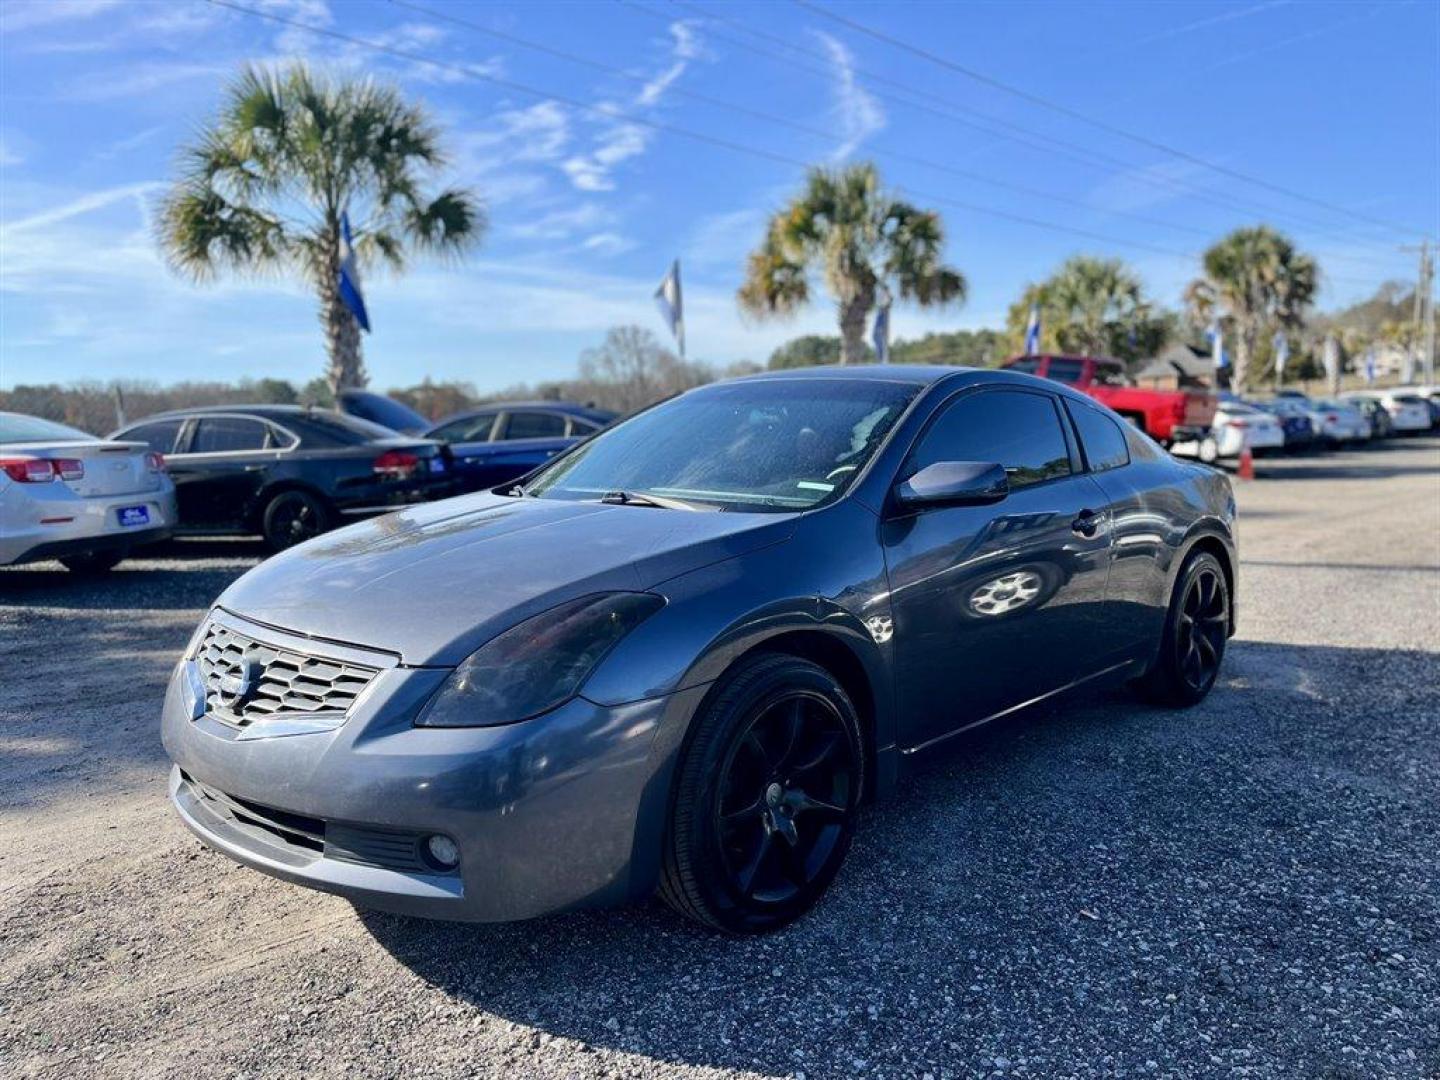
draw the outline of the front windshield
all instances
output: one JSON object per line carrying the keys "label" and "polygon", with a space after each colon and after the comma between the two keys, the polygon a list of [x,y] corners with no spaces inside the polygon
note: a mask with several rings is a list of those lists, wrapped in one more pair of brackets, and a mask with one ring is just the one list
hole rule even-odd
{"label": "front windshield", "polygon": [[567,500],[598,499],[612,492],[646,493],[737,510],[806,510],[838,496],[864,466],[920,387],[875,379],[804,379],[758,379],[708,386],[663,403],[595,436],[527,483],[524,494]]}

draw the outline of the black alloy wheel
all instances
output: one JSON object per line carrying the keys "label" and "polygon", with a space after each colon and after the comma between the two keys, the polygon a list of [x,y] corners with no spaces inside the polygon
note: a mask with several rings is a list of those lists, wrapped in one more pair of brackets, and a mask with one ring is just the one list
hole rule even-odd
{"label": "black alloy wheel", "polygon": [[1207,695],[1217,680],[1230,630],[1231,617],[1228,584],[1222,566],[1212,553],[1198,552],[1191,556],[1182,569],[1177,581],[1165,625],[1159,655],[1153,667],[1138,683],[1142,693],[1157,704],[1183,706],[1195,705]]}
{"label": "black alloy wheel", "polygon": [[329,526],[329,514],[325,505],[319,498],[305,491],[291,490],[276,495],[266,506],[262,519],[262,530],[267,546],[273,551],[280,551],[315,537],[326,531]]}
{"label": "black alloy wheel", "polygon": [[723,683],[695,720],[695,731],[682,762],[666,846],[661,895],[671,906],[706,925],[734,933],[764,932],[786,924],[812,907],[833,879],[850,846],[864,775],[863,745],[854,707],[833,677],[815,664],[790,656],[763,654],[743,662]]}

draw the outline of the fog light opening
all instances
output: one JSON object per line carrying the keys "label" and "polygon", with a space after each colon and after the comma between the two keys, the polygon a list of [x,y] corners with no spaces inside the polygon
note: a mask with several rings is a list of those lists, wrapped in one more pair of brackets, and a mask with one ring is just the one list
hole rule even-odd
{"label": "fog light opening", "polygon": [[456,868],[460,860],[460,853],[458,847],[454,841],[448,837],[440,834],[433,834],[426,839],[424,847],[427,859],[434,866],[439,869],[448,871]]}

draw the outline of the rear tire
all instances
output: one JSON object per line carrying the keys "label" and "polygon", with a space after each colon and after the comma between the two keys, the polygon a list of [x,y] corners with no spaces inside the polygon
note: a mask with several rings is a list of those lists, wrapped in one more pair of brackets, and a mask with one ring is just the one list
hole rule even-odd
{"label": "rear tire", "polygon": [[267,547],[273,552],[278,552],[319,535],[329,529],[330,519],[329,509],[321,499],[306,491],[296,489],[279,493],[268,502],[262,514],[262,532]]}
{"label": "rear tire", "polygon": [[83,576],[96,576],[109,572],[125,558],[125,552],[98,552],[63,557],[58,560],[72,573]]}
{"label": "rear tire", "polygon": [[736,935],[776,930],[812,909],[833,880],[851,845],[866,770],[864,743],[856,710],[841,686],[823,667],[793,656],[763,652],[745,660],[719,684],[696,718],[679,766],[664,846],[659,895],[674,910],[708,927]]}
{"label": "rear tire", "polygon": [[1178,575],[1163,630],[1159,653],[1152,668],[1136,682],[1136,688],[1145,699],[1155,704],[1171,707],[1189,707],[1206,698],[1217,679],[1228,637],[1230,620],[1230,598],[1224,569],[1214,554],[1202,551],[1191,554]]}

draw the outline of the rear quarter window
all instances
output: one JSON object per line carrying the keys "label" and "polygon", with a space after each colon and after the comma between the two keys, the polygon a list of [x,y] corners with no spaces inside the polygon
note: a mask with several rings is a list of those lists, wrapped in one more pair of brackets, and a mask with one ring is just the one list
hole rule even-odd
{"label": "rear quarter window", "polygon": [[1120,425],[1103,412],[1084,403],[1066,400],[1065,406],[1075,423],[1086,460],[1091,472],[1102,472],[1129,464],[1130,456],[1126,434]]}

